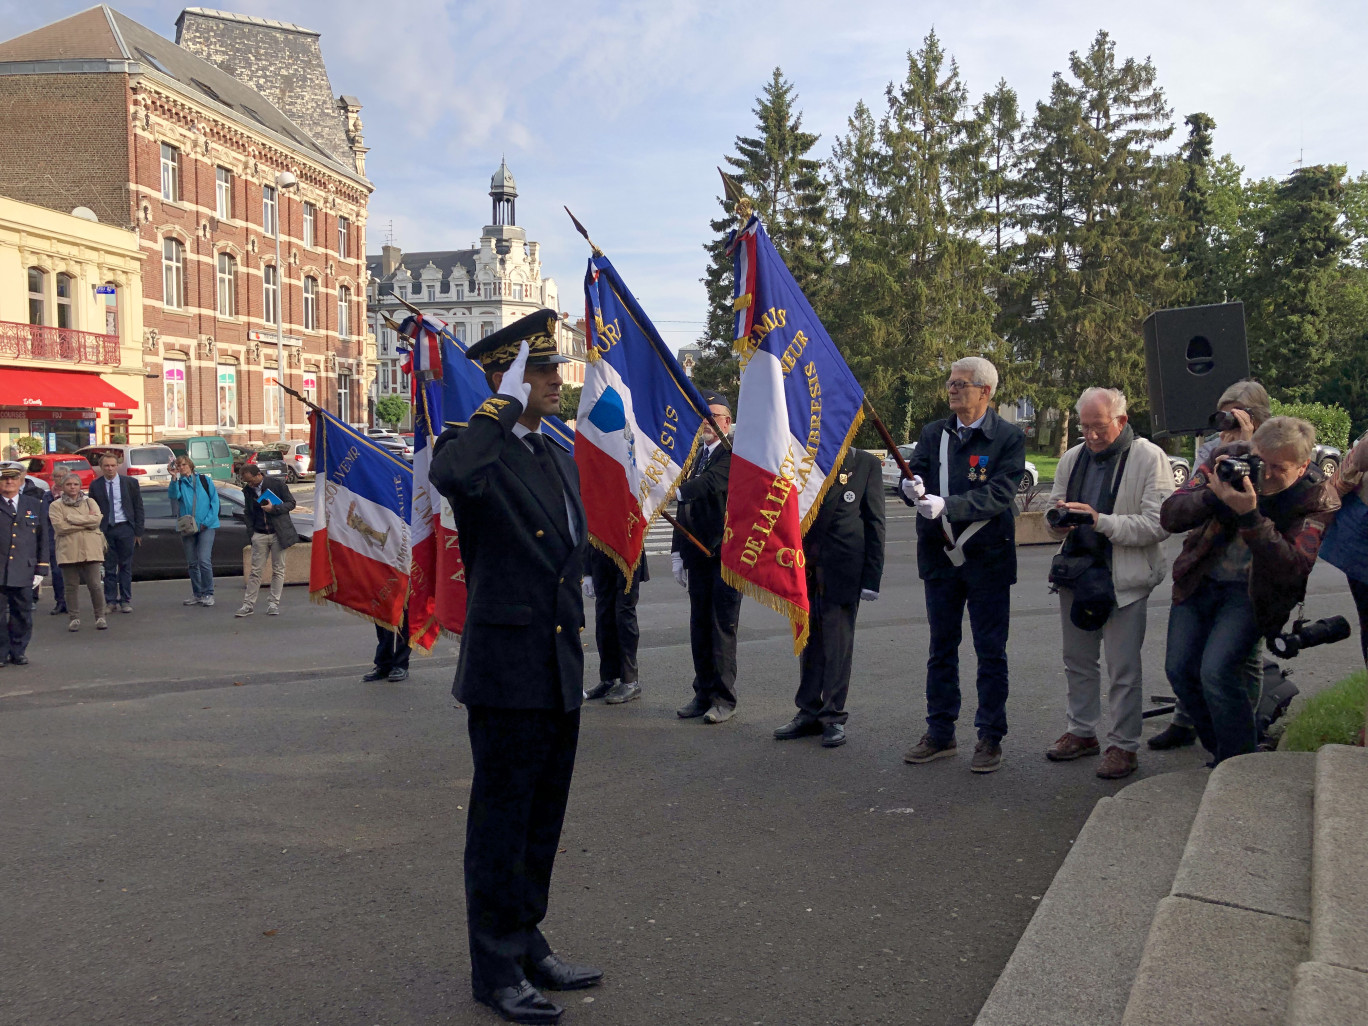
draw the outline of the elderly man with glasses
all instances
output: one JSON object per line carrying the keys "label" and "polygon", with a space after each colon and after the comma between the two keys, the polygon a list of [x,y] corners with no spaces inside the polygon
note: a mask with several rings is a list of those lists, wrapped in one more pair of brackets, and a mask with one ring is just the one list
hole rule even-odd
{"label": "elderly man with glasses", "polygon": [[1007,731],[1008,671],[1006,653],[1010,613],[1010,586],[1016,582],[1015,522],[1017,489],[1025,469],[1025,438],[1021,430],[1001,419],[989,406],[999,379],[992,362],[975,356],[953,362],[946,386],[952,417],[932,422],[923,429],[910,465],[914,478],[900,482],[900,495],[917,510],[918,570],[922,579],[931,638],[926,680],[927,732],[903,759],[916,765],[957,754],[955,727],[960,710],[959,657],[964,612],[967,606],[977,662],[978,709],[975,718],[978,740],[970,769],[976,773],[991,773],[1001,767],[1001,740]]}

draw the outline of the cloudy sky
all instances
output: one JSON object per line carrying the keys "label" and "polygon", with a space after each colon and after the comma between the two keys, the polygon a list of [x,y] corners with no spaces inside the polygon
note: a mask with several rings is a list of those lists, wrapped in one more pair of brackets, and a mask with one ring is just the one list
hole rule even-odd
{"label": "cloudy sky", "polygon": [[[489,217],[488,181],[504,154],[518,182],[518,220],[542,246],[544,272],[559,280],[563,306],[577,311],[586,249],[560,208],[568,204],[616,264],[672,345],[695,339],[705,315],[703,244],[720,189],[715,170],[737,135],[752,132],[754,99],[777,64],[796,87],[808,130],[820,133],[822,157],[860,98],[879,112],[885,85],[904,76],[907,56],[933,26],[976,97],[1005,77],[1028,111],[1048,91],[1051,75],[1103,27],[1116,39],[1119,56],[1151,57],[1176,118],[1203,109],[1217,120],[1217,152],[1230,152],[1251,176],[1286,175],[1299,161],[1344,163],[1356,174],[1368,167],[1368,139],[1360,62],[1368,46],[1368,14],[1353,0],[1082,2],[1071,0],[962,0],[958,2],[707,2],[703,0],[442,2],[417,0],[240,0],[229,9],[302,24],[319,31],[334,91],[360,97],[373,182],[368,247],[374,253],[390,233],[405,251],[471,246]],[[89,6],[81,0],[0,0],[0,32],[8,38]],[[115,8],[170,38],[183,4],[126,0]]]}

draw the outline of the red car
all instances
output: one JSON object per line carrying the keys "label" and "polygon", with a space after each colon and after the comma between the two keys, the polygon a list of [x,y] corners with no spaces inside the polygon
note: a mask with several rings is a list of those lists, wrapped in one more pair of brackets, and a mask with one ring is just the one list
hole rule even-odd
{"label": "red car", "polygon": [[45,454],[40,456],[30,457],[25,461],[28,475],[41,479],[51,488],[54,465],[60,463],[64,464],[80,479],[83,489],[88,489],[97,472],[83,456],[72,454]]}

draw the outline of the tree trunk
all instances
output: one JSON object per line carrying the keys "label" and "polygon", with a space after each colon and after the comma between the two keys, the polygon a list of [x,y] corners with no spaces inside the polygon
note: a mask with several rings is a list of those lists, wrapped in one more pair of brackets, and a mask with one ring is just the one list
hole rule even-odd
{"label": "tree trunk", "polygon": [[1048,429],[1047,424],[1048,409],[1041,404],[1035,408],[1035,447],[1037,451],[1044,452],[1046,433]]}
{"label": "tree trunk", "polygon": [[1059,411],[1059,435],[1055,447],[1055,456],[1062,457],[1069,447],[1069,434],[1071,410],[1063,407]]}

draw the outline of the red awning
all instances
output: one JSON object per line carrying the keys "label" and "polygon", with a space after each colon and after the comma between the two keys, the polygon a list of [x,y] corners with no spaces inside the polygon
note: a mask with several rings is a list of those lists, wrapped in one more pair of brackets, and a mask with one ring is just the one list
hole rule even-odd
{"label": "red awning", "polygon": [[26,407],[31,410],[44,408],[63,409],[97,409],[138,410],[138,402],[106,382],[96,373],[21,369],[9,366],[0,369],[0,406]]}

